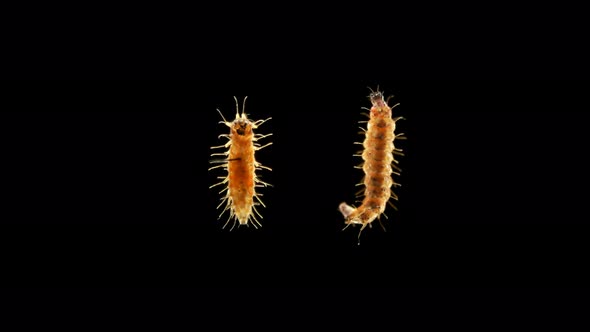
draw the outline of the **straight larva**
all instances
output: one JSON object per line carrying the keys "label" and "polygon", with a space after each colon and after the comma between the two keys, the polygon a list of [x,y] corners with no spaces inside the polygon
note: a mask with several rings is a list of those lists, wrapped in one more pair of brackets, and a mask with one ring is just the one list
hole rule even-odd
{"label": "straight larva", "polygon": [[238,101],[235,96],[236,106],[236,118],[230,122],[225,119],[221,111],[217,110],[224,121],[219,122],[230,128],[230,134],[221,134],[218,138],[225,138],[229,140],[223,145],[211,147],[214,149],[227,149],[221,153],[214,153],[210,156],[218,158],[210,162],[219,164],[208,169],[224,168],[226,176],[218,177],[221,181],[209,187],[212,188],[222,185],[223,189],[219,193],[224,194],[218,207],[223,209],[218,219],[228,210],[230,215],[223,227],[224,229],[233,217],[234,223],[230,231],[234,228],[236,224],[249,226],[250,222],[256,228],[263,226],[257,218],[263,219],[256,206],[265,206],[261,199],[262,194],[257,192],[255,188],[270,186],[270,184],[263,182],[257,174],[259,170],[271,170],[271,168],[262,165],[255,160],[255,152],[272,144],[261,145],[257,142],[272,135],[255,134],[253,131],[270,119],[254,121],[248,119],[245,113],[245,104],[247,97],[243,101],[242,114],[239,113]]}
{"label": "straight larva", "polygon": [[361,204],[358,208],[349,205],[344,202],[340,204],[339,209],[345,219],[345,229],[352,225],[361,225],[358,236],[360,245],[360,236],[363,230],[382,214],[387,217],[384,213],[387,203],[395,208],[390,199],[398,200],[397,195],[391,190],[393,186],[402,186],[393,179],[392,174],[400,175],[401,169],[397,166],[398,162],[393,155],[403,155],[402,150],[395,147],[394,143],[396,139],[404,139],[403,134],[395,134],[396,122],[403,117],[392,118],[392,109],[400,104],[389,107],[380,91],[372,92],[369,97],[372,104],[369,116],[369,121],[364,121],[360,123],[367,123],[367,129],[361,128],[365,138],[363,143],[354,143],[363,145],[363,150],[354,156],[363,158],[363,163],[356,168],[363,169],[365,176],[359,186],[365,187],[357,193],[357,197],[364,197]]}

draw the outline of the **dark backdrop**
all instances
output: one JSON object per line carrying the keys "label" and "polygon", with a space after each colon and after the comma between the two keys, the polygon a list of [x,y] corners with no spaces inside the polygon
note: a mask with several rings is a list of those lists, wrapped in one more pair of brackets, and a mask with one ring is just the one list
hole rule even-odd
{"label": "dark backdrop", "polygon": [[[3,82],[1,123],[3,214],[0,223],[0,243],[4,283],[9,286],[136,287],[332,287],[529,286],[566,287],[585,286],[589,228],[584,209],[587,187],[585,174],[587,83],[551,81],[398,81],[376,80],[325,81],[71,81]],[[357,133],[361,106],[369,106],[367,87],[378,86],[402,105],[394,111],[408,120],[398,122],[398,132],[405,132],[409,139],[398,143],[407,155],[399,158],[402,169],[399,210],[387,209],[386,232],[377,224],[363,233],[360,246],[356,244],[357,227],[342,231],[343,219],[336,208],[341,201],[351,202],[362,173],[352,167],[361,161],[352,157],[363,137]],[[220,229],[227,217],[217,220],[218,190],[207,189],[224,171],[208,172],[210,147],[225,142],[216,137],[227,131],[215,109],[219,107],[228,120],[235,114],[234,95],[241,99],[247,95],[246,112],[254,119],[274,118],[260,127],[259,133],[274,133],[272,146],[257,153],[258,160],[274,170],[260,174],[275,187],[264,189],[263,228]]]}

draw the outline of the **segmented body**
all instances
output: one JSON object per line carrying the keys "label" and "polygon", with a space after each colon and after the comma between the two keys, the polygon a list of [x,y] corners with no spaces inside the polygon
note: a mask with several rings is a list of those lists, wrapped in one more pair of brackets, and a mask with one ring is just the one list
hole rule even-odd
{"label": "segmented body", "polygon": [[400,104],[389,107],[381,92],[377,91],[369,95],[372,105],[367,123],[367,130],[363,129],[365,137],[362,154],[356,155],[362,157],[363,163],[358,167],[363,169],[365,176],[363,180],[359,185],[364,185],[364,197],[360,206],[356,208],[345,203],[340,204],[339,209],[345,218],[346,229],[349,225],[360,224],[359,238],[363,229],[384,213],[387,204],[392,198],[397,200],[397,196],[391,190],[391,186],[401,186],[393,179],[392,174],[400,175],[401,171],[397,165],[398,163],[393,154],[402,155],[401,150],[396,148],[394,144],[396,138],[402,138],[403,134],[395,135],[396,123],[401,117],[392,119],[392,109]]}
{"label": "segmented body", "polygon": [[[211,148],[227,148],[227,152],[211,154],[214,156],[222,156],[226,158],[212,162],[221,164],[208,169],[223,168],[227,171],[226,176],[218,177],[223,180],[209,188],[225,185],[224,189],[219,192],[225,194],[219,207],[225,206],[218,219],[227,211],[229,211],[229,217],[223,228],[227,225],[232,218],[234,219],[233,229],[237,223],[248,226],[251,222],[257,229],[261,224],[256,215],[261,219],[263,218],[255,207],[264,204],[260,198],[261,194],[257,192],[256,188],[269,186],[269,184],[261,181],[257,175],[257,171],[262,169],[271,170],[255,160],[255,152],[273,143],[268,143],[262,147],[256,142],[273,134],[261,135],[252,131],[271,118],[265,120],[251,121],[244,112],[244,106],[241,115],[239,114],[238,103],[236,97],[236,118],[233,122],[226,121],[221,112],[218,110],[223,119],[222,123],[230,128],[230,133],[219,136],[229,139],[225,145],[213,147]],[[245,105],[247,97],[243,100]]]}

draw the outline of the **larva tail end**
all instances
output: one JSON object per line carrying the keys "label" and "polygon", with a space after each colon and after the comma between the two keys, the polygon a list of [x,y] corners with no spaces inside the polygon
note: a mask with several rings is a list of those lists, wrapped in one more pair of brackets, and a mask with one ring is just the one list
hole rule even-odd
{"label": "larva tail end", "polygon": [[360,211],[364,211],[362,209],[356,208],[347,204],[344,202],[339,205],[339,211],[341,212],[345,219],[345,224],[349,225],[352,224],[365,224],[365,221],[360,217],[364,214]]}
{"label": "larva tail end", "polygon": [[344,202],[339,205],[339,211],[341,212],[345,219],[346,219],[357,209],[355,209]]}
{"label": "larva tail end", "polygon": [[249,214],[239,213],[241,214],[237,214],[237,218],[240,226],[244,225],[248,225],[249,224],[250,216]]}

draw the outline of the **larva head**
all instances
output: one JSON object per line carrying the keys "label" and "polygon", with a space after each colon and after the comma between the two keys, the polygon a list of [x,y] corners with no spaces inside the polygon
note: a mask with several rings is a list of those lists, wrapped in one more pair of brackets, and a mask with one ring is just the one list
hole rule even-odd
{"label": "larva head", "polygon": [[371,100],[372,105],[380,110],[384,110],[384,109],[388,108],[386,101],[384,99],[383,93],[379,91],[375,91],[377,92],[372,92],[369,96],[370,102]]}
{"label": "larva head", "polygon": [[223,119],[222,123],[223,123],[230,128],[231,134],[234,137],[242,136],[247,137],[252,134],[252,129],[257,127],[246,117],[245,110],[245,104],[247,97],[244,98],[242,114],[240,116],[238,102],[237,97],[233,96],[236,102],[236,117],[234,121],[230,122],[225,120],[225,119],[219,110],[218,111],[221,115]]}
{"label": "larva head", "polygon": [[378,91],[373,91],[369,96],[370,99],[372,103],[374,103],[384,99],[383,94],[382,92]]}
{"label": "larva head", "polygon": [[231,131],[232,135],[244,136],[248,136],[252,134],[252,122],[250,121],[246,118],[244,113],[243,112],[241,117],[237,117],[231,124]]}
{"label": "larva head", "polygon": [[247,136],[252,135],[252,128],[253,124],[247,119],[245,112],[245,105],[247,98],[247,96],[244,98],[241,117],[239,113],[238,99],[234,96],[236,103],[236,118],[233,122],[231,128],[232,135]]}

